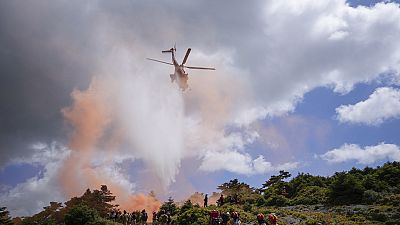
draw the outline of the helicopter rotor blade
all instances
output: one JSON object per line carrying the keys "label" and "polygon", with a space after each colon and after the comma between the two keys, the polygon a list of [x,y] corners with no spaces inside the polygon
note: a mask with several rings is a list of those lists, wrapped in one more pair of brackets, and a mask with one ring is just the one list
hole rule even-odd
{"label": "helicopter rotor blade", "polygon": [[186,62],[191,51],[191,48],[188,48],[184,58],[181,65],[184,65]]}
{"label": "helicopter rotor blade", "polygon": [[217,70],[215,68],[201,67],[186,66],[183,67],[190,69],[194,69],[209,70]]}
{"label": "helicopter rotor blade", "polygon": [[170,65],[174,65],[171,63],[163,61],[150,58],[147,58],[145,59],[153,61],[166,64]]}

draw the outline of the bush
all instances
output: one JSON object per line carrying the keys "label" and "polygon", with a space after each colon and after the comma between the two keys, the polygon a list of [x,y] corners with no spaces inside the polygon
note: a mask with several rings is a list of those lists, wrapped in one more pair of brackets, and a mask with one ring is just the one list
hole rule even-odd
{"label": "bush", "polygon": [[288,203],[288,199],[285,197],[281,195],[273,195],[269,197],[266,201],[266,205],[271,206],[286,206]]}
{"label": "bush", "polygon": [[252,208],[252,207],[251,203],[247,202],[246,202],[243,207],[243,210],[247,212],[251,212]]}
{"label": "bush", "polygon": [[382,198],[382,195],[379,193],[375,191],[371,190],[368,190],[363,193],[363,197],[362,199],[364,203],[369,204],[373,204],[375,203]]}
{"label": "bush", "polygon": [[382,204],[388,205],[399,206],[400,204],[400,194],[392,194],[385,196],[381,201]]}
{"label": "bush", "polygon": [[259,206],[257,207],[264,206],[266,202],[264,197],[263,196],[259,196],[256,201],[256,205]]}
{"label": "bush", "polygon": [[305,205],[310,205],[321,204],[326,203],[327,200],[328,190],[329,189],[317,186],[308,186],[306,187],[305,187],[300,190],[295,198],[291,200],[290,205],[300,205],[298,204]]}
{"label": "bush", "polygon": [[197,208],[197,207],[188,210],[181,214],[177,216],[177,224],[180,225],[185,225],[189,224],[196,225],[208,224],[209,216],[209,212],[207,209],[201,208]]}

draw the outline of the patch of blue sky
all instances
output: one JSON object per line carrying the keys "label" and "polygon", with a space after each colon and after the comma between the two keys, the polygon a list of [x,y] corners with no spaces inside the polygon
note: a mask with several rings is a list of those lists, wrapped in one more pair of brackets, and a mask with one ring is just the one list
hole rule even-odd
{"label": "patch of blue sky", "polygon": [[375,5],[376,3],[383,2],[393,2],[400,3],[400,0],[389,0],[391,1],[385,0],[348,0],[347,2],[351,5],[349,6],[355,7],[360,5],[365,6],[369,6],[367,7]]}
{"label": "patch of blue sky", "polygon": [[22,164],[10,165],[4,167],[4,168],[0,169],[0,185],[2,185],[10,187],[14,187],[18,184],[23,182],[29,179],[30,178],[37,176],[40,178],[42,177],[42,173],[40,172],[45,168],[42,166],[38,165],[34,165],[23,163]]}
{"label": "patch of blue sky", "polygon": [[[368,84],[359,84],[349,93],[345,95],[340,95],[333,92],[327,88],[318,88],[308,93],[304,97],[303,102],[298,105],[294,114],[306,117],[316,117],[328,123],[331,129],[326,138],[325,148],[318,148],[310,143],[308,145],[314,155],[319,155],[333,149],[341,147],[344,143],[353,144],[359,144],[361,147],[377,145],[383,142],[386,143],[400,145],[400,119],[390,119],[378,126],[374,126],[363,124],[356,124],[340,123],[336,118],[336,113],[335,109],[341,105],[355,104],[358,102],[368,99],[369,95],[373,93],[375,89],[383,85],[379,82],[375,82]],[[348,170],[352,167],[362,168],[367,165],[357,164],[353,161],[335,164],[329,164],[319,159],[308,161],[312,164],[305,168],[305,172],[315,173],[327,175],[336,171]],[[379,161],[367,166],[374,166],[382,164],[385,161]]]}

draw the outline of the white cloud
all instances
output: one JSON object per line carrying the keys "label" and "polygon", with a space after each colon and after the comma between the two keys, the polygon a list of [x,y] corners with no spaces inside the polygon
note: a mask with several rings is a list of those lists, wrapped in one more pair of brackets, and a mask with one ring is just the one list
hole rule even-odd
{"label": "white cloud", "polygon": [[69,154],[69,150],[55,142],[50,145],[40,143],[32,145],[32,150],[34,151],[33,158],[26,159],[20,158],[14,161],[14,163],[26,163],[44,166],[44,169],[37,175],[15,186],[0,194],[0,200],[9,210],[12,216],[22,216],[31,215],[40,211],[52,201],[64,201],[65,199],[63,195],[57,178],[58,172],[62,164],[62,162]]}
{"label": "white cloud", "polygon": [[378,125],[382,123],[386,120],[393,118],[400,118],[400,90],[395,88],[387,87],[383,87],[377,89],[371,94],[367,100],[359,102],[353,105],[342,105],[336,109],[337,117],[340,122],[357,123],[361,123],[369,125]]}
{"label": "white cloud", "polygon": [[298,167],[298,162],[289,162],[287,163],[274,165],[270,162],[265,160],[264,156],[259,156],[254,160],[248,153],[244,153],[237,151],[231,151],[227,150],[222,152],[207,152],[204,157],[202,163],[200,167],[201,170],[211,172],[222,170],[224,170],[238,174],[249,175],[268,173],[281,170],[290,170]]}
{"label": "white cloud", "polygon": [[[396,40],[400,39],[400,12],[399,5],[394,3],[385,4],[381,3],[369,8],[365,7],[352,8],[344,1],[310,1],[306,0],[296,1],[276,1],[267,2],[265,9],[265,26],[264,31],[266,44],[264,49],[260,48],[258,57],[255,61],[259,63],[252,68],[252,79],[258,99],[268,112],[274,111],[273,103],[279,102],[292,105],[286,109],[293,109],[305,93],[317,87],[324,86],[331,87],[336,91],[344,94],[352,90],[355,83],[366,82],[379,78],[379,74],[391,71],[393,76],[397,76],[400,69],[400,43]],[[264,50],[262,55],[260,50]]]}
{"label": "white cloud", "polygon": [[253,159],[246,148],[260,136],[255,132],[248,132],[246,133],[232,133],[222,138],[217,142],[209,145],[205,152],[200,153],[200,157],[202,158],[202,162],[199,168],[201,170],[211,172],[223,170],[239,174],[250,175],[266,173],[282,170],[288,170],[296,168],[299,164],[296,162],[290,162],[282,164],[272,165],[272,163],[265,160],[264,156],[260,155],[255,159]]}
{"label": "white cloud", "polygon": [[371,164],[381,160],[400,161],[400,150],[399,146],[392,144],[388,144],[382,143],[375,146],[367,146],[363,148],[358,145],[354,144],[345,144],[339,148],[331,150],[320,156],[323,160],[325,160],[331,163],[339,163],[349,161],[356,161],[361,164]]}
{"label": "white cloud", "polygon": [[[71,151],[64,146],[56,142],[48,144],[38,142],[30,146],[34,152],[32,158],[19,158],[12,161],[12,164],[26,163],[33,165],[39,165],[44,168],[36,175],[19,184],[14,187],[4,186],[0,186],[0,202],[9,209],[12,216],[28,216],[39,212],[52,201],[64,202],[67,199],[63,191],[65,187],[62,187],[60,183],[60,171],[62,168],[64,160],[70,155]],[[109,162],[101,162],[94,158],[91,166],[85,170],[92,169],[97,172],[97,176],[104,178],[107,184],[113,182],[123,189],[128,194],[134,193],[135,184],[130,181],[118,165],[121,157],[116,156],[116,161],[111,163]],[[86,186],[85,188],[99,188],[97,187],[90,187]],[[81,183],[87,183],[83,179]]]}

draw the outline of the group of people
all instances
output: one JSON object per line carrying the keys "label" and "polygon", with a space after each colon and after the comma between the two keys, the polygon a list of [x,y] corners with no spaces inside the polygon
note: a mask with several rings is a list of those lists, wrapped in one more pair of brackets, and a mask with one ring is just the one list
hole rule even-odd
{"label": "group of people", "polygon": [[[239,225],[241,224],[238,212],[220,212],[216,210],[212,210],[210,213],[210,225],[226,225],[228,224]],[[276,225],[277,223],[277,216],[273,213],[269,214],[267,218],[261,213],[260,212],[257,216],[257,221],[259,225]],[[222,193],[217,201],[217,205],[219,206],[223,206],[225,199],[223,195]],[[208,196],[206,193],[204,200],[204,207],[208,207]],[[230,199],[232,203],[237,203],[238,199],[237,195]],[[229,221],[233,221],[230,224]]]}
{"label": "group of people", "polygon": [[231,224],[236,225],[240,225],[241,223],[239,215],[239,213],[235,211],[231,212],[220,212],[216,210],[212,210],[210,213],[210,225],[226,225]]}
{"label": "group of people", "polygon": [[148,217],[147,213],[144,208],[142,211],[135,211],[131,213],[128,213],[125,209],[122,213],[120,210],[113,210],[109,215],[110,219],[113,221],[121,223],[125,225],[143,225],[147,224]]}

